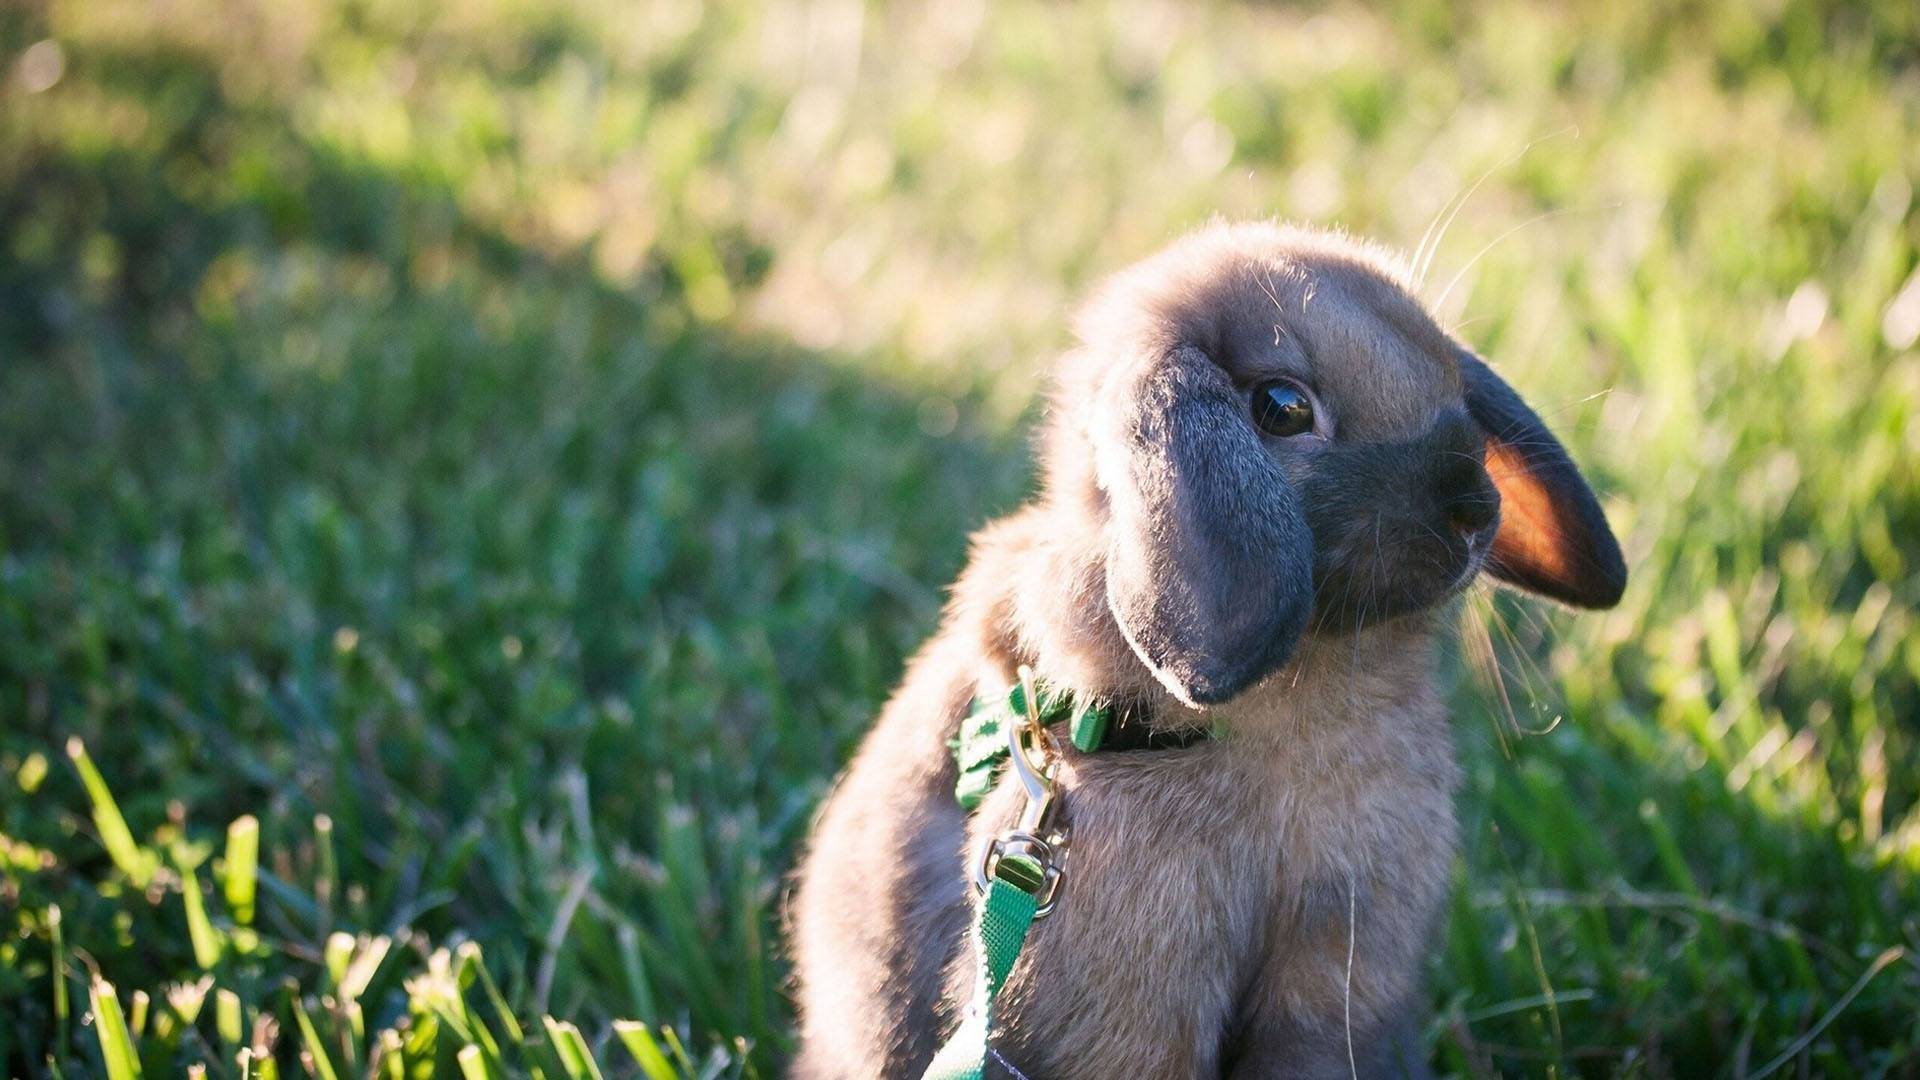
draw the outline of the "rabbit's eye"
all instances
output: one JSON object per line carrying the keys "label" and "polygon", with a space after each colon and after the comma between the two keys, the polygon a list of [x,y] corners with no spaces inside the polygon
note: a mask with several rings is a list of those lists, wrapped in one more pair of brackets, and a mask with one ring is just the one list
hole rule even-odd
{"label": "rabbit's eye", "polygon": [[1312,400],[1305,390],[1291,381],[1276,381],[1259,385],[1254,390],[1252,402],[1253,417],[1258,427],[1268,434],[1278,437],[1291,437],[1310,434],[1316,429]]}

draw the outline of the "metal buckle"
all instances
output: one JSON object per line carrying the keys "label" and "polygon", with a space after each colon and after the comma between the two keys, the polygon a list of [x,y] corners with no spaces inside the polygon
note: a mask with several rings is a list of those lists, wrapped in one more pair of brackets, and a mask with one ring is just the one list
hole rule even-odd
{"label": "metal buckle", "polygon": [[[974,867],[974,882],[977,889],[984,891],[994,879],[1002,880],[1034,896],[1036,902],[1035,919],[1049,915],[1055,906],[1065,867],[1067,834],[1063,831],[1044,838],[1015,828],[997,837],[988,838],[982,845],[980,856]],[[1005,860],[1008,855],[1026,856],[1040,864],[1042,874],[1036,882],[1020,863]]]}
{"label": "metal buckle", "polygon": [[[985,839],[972,868],[974,888],[984,893],[994,879],[1004,880],[1036,897],[1035,919],[1045,917],[1053,909],[1064,870],[1068,838],[1067,830],[1051,828],[1060,756],[1050,735],[1033,717],[1038,708],[1031,669],[1023,664],[1019,670],[1027,710],[1007,725],[1010,766],[1025,795],[1025,803],[1016,825],[998,836]],[[1005,863],[1006,856],[1019,855],[1039,863],[1042,874],[1037,882],[1019,863]],[[1037,751],[1040,761],[1036,764],[1033,756]]]}

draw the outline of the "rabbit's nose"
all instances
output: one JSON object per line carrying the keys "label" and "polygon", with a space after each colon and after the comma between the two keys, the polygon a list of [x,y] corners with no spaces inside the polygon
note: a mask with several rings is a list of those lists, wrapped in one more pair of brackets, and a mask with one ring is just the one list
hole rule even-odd
{"label": "rabbit's nose", "polygon": [[1497,520],[1500,504],[1499,494],[1482,472],[1479,484],[1455,493],[1446,503],[1446,514],[1448,522],[1455,532],[1465,536],[1478,533],[1489,527]]}
{"label": "rabbit's nose", "polygon": [[1499,518],[1500,498],[1481,458],[1479,429],[1462,414],[1447,414],[1437,423],[1433,435],[1435,457],[1432,480],[1442,514],[1451,528],[1460,535],[1471,535],[1489,527]]}
{"label": "rabbit's nose", "polygon": [[1498,518],[1501,504],[1500,495],[1479,456],[1456,452],[1445,456],[1441,465],[1436,468],[1434,478],[1436,499],[1440,513],[1455,533],[1466,536],[1480,532],[1493,525]]}

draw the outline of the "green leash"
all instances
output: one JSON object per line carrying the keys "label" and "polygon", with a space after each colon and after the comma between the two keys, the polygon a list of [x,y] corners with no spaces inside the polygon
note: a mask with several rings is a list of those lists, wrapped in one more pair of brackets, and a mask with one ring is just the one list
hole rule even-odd
{"label": "green leash", "polygon": [[[925,1074],[925,1080],[982,1080],[988,1054],[994,1002],[1025,942],[1039,904],[1032,892],[1003,878],[995,878],[979,901],[974,930],[977,957],[974,1002],[959,1028],[941,1048]],[[999,859],[1002,868],[1017,860],[1031,864],[1028,869],[1036,877],[1044,873],[1038,863],[1026,857],[1008,855]]]}
{"label": "green leash", "polygon": [[1071,692],[1039,685],[1029,668],[1021,666],[1019,682],[1001,700],[976,701],[953,747],[959,774],[955,794],[962,808],[974,809],[995,784],[1002,764],[1010,764],[1027,796],[1018,824],[983,845],[972,871],[979,897],[972,934],[977,958],[974,1000],[960,1026],[941,1048],[925,1074],[925,1080],[981,1080],[989,1054],[995,1002],[1026,941],[1033,922],[1051,911],[1062,875],[1067,839],[1065,831],[1052,827],[1058,758],[1045,727],[1069,718],[1072,741],[1084,751],[1099,746],[1111,714],[1108,708],[1078,701]]}

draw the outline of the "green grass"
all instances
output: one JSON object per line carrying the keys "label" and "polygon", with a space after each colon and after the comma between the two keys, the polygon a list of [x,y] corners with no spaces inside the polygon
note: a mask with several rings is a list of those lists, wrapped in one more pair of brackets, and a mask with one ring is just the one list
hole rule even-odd
{"label": "green grass", "polygon": [[1068,305],[1096,279],[1214,213],[1331,221],[1409,248],[1470,189],[1441,242],[1427,297],[1549,414],[1602,490],[1635,574],[1618,611],[1576,619],[1509,597],[1479,599],[1458,653],[1464,857],[1432,972],[1434,1060],[1454,1073],[1912,1076],[1920,1063],[1920,33],[1912,5],[1705,2],[1663,12],[1501,1],[1460,17],[1435,0],[1297,9],[1022,3],[863,9],[846,4],[380,3],[52,0],[0,9],[0,1051],[6,1075],[412,1076],[775,1075],[792,1042],[779,943],[783,875],[816,801],[933,621],[970,529],[1023,497],[1039,367],[1064,341]]}

